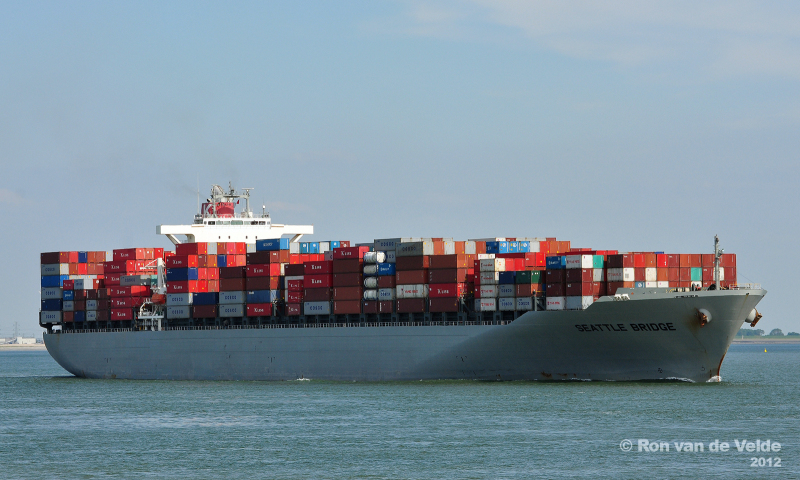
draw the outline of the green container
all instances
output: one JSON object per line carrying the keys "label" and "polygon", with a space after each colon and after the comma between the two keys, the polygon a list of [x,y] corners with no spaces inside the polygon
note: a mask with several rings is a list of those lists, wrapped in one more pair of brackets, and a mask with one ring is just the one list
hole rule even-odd
{"label": "green container", "polygon": [[691,281],[702,281],[702,268],[694,267],[692,268],[691,269]]}
{"label": "green container", "polygon": [[593,255],[593,268],[597,269],[599,268],[603,268],[604,264],[604,260],[602,255]]}
{"label": "green container", "polygon": [[543,279],[542,271],[516,271],[515,283],[520,284],[535,284],[542,283]]}

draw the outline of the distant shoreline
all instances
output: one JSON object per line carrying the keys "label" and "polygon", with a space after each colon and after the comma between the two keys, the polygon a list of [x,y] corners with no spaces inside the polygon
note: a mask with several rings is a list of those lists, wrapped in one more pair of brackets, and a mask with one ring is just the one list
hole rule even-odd
{"label": "distant shoreline", "polygon": [[787,344],[800,343],[800,337],[792,336],[794,337],[786,337],[782,338],[776,337],[767,338],[761,337],[741,337],[739,336],[734,338],[732,344]]}
{"label": "distant shoreline", "polygon": [[46,350],[46,346],[43,344],[19,345],[20,344],[0,344],[0,351],[42,351]]}

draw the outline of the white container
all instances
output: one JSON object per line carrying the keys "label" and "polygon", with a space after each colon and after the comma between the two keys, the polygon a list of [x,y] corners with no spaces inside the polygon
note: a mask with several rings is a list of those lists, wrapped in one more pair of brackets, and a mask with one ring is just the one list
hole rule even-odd
{"label": "white container", "polygon": [[605,280],[605,276],[604,274],[605,270],[603,269],[595,268],[597,269],[593,269],[593,282],[604,282]]}
{"label": "white container", "polygon": [[529,248],[529,253],[536,253],[540,252],[540,245],[539,241],[532,240],[528,239],[523,240],[528,241],[530,245]]}
{"label": "white container", "polygon": [[247,243],[246,246],[246,253],[254,253],[258,250],[256,250],[256,246],[255,244]]}
{"label": "white container", "polygon": [[364,287],[373,289],[378,288],[378,281],[377,277],[369,277],[364,279]]}
{"label": "white container", "polygon": [[[94,278],[79,278],[74,280],[74,290],[88,290],[94,288]],[[93,277],[92,275],[87,277]],[[84,275],[80,277],[85,277]]]}
{"label": "white container", "polygon": [[593,302],[593,296],[567,296],[566,299],[566,310],[582,310],[588,308]]}
{"label": "white container", "polygon": [[63,298],[63,291],[61,287],[43,287],[41,290],[41,300],[55,299],[59,299]]}
{"label": "white container", "polygon": [[166,319],[186,319],[191,317],[191,308],[187,305],[175,305],[171,306],[166,306]]}
{"label": "white container", "polygon": [[546,310],[550,311],[551,310],[564,310],[566,306],[566,297],[562,296],[563,297],[546,297]]}
{"label": "white container", "polygon": [[304,302],[303,309],[304,315],[331,315],[331,303],[327,301],[319,301],[317,302]]}
{"label": "white container", "polygon": [[477,297],[482,299],[485,298],[493,298],[498,296],[498,285],[479,285],[481,286],[476,286],[477,290]]}
{"label": "white container", "polygon": [[387,254],[386,263],[396,263],[396,253],[393,249],[392,251],[387,251],[386,254]]}
{"label": "white container", "polygon": [[300,246],[299,242],[290,242],[289,244],[289,248],[290,254],[300,254]]}
{"label": "white container", "polygon": [[645,282],[645,287],[648,288],[657,288],[657,283],[659,282],[653,281],[647,281],[649,282]]}
{"label": "white container", "polygon": [[[245,309],[243,304],[220,304],[218,309],[220,317],[241,317],[245,316]],[[170,307],[173,308],[190,308],[188,307]]]}
{"label": "white container", "polygon": [[299,275],[301,276],[286,276],[285,279],[286,282],[294,280],[304,280],[304,275]]}
{"label": "white container", "polygon": [[475,311],[497,311],[497,298],[481,298],[475,300]]}
{"label": "white container", "polygon": [[217,243],[215,242],[208,242],[207,245],[207,255],[217,255],[218,252],[217,247]]}
{"label": "white container", "polygon": [[498,297],[515,297],[516,288],[514,284],[501,284],[497,286]]}
{"label": "white container", "polygon": [[44,276],[65,275],[69,275],[69,264],[42,264],[41,267],[41,275]]}
{"label": "white container", "polygon": [[74,301],[68,301],[64,300],[62,304],[62,310],[65,311],[74,311]]}
{"label": "white container", "polygon": [[[230,304],[242,304],[246,302],[246,292],[242,291],[227,291],[223,292],[219,292],[219,305]],[[220,308],[220,316],[233,316],[231,315],[222,315]]]}
{"label": "white container", "polygon": [[62,319],[62,311],[40,311],[40,324],[46,324],[61,323]]}
{"label": "white container", "polygon": [[593,255],[566,255],[566,269],[589,269],[593,268]]}
{"label": "white container", "polygon": [[660,288],[669,288],[669,282],[667,281],[658,281],[657,283],[657,287]]}
{"label": "white container", "polygon": [[97,313],[96,309],[94,310],[87,310],[86,313],[86,321],[97,321]]}
{"label": "white container", "polygon": [[433,246],[433,242],[429,241],[419,241],[415,242],[402,242],[396,245],[396,257],[411,256],[421,256],[425,255],[429,256],[434,254]]}
{"label": "white container", "polygon": [[470,239],[471,241],[480,242],[493,242],[497,241],[498,242],[502,241],[506,241],[506,238],[502,237],[498,237],[494,238],[486,238]]}
{"label": "white container", "polygon": [[516,311],[528,311],[533,310],[533,297],[516,297]]}
{"label": "white container", "polygon": [[506,297],[504,298],[498,298],[498,309],[501,311],[516,311],[516,299],[513,297],[510,298]]}
{"label": "white container", "polygon": [[124,275],[120,277],[120,286],[151,286],[151,277],[148,275]]}
{"label": "white container", "polygon": [[331,250],[329,241],[322,241],[324,242],[319,242],[319,254],[322,254]]}
{"label": "white container", "polygon": [[464,242],[464,253],[467,254],[475,254],[476,252],[476,245],[474,241],[468,241]]}
{"label": "white container", "polygon": [[495,285],[499,283],[499,272],[479,272],[479,285]]}
{"label": "white container", "polygon": [[[378,270],[378,265],[376,264],[372,264],[370,265],[364,265],[363,270],[363,274],[366,276],[377,276]],[[375,253],[373,252],[368,252],[371,253]]]}
{"label": "white container", "polygon": [[364,300],[368,300],[377,301],[378,299],[378,290],[376,289],[367,289],[363,291],[363,298]]}
{"label": "white container", "polygon": [[446,255],[451,255],[455,254],[455,242],[452,240],[443,240],[442,243],[443,243],[444,253]]}
{"label": "white container", "polygon": [[97,311],[98,301],[93,299],[91,300],[86,300],[86,310],[89,311]]}
{"label": "white container", "polygon": [[398,299],[417,298],[427,298],[428,294],[428,284],[411,284],[409,285],[398,285],[396,288],[396,294]]}
{"label": "white container", "polygon": [[657,269],[652,267],[647,267],[649,268],[645,268],[645,281],[648,282],[656,282],[657,280]]}
{"label": "white container", "polygon": [[378,290],[378,301],[388,301],[396,299],[396,288],[382,288]]}
{"label": "white container", "polygon": [[193,293],[171,293],[166,295],[166,305],[171,306],[192,305]]}
{"label": "white container", "polygon": [[480,260],[489,259],[493,259],[495,258],[495,254],[489,254],[483,253],[481,254],[477,254],[477,259]]}
{"label": "white container", "polygon": [[363,262],[366,264],[374,264],[381,263],[385,262],[386,258],[385,252],[381,251],[373,251],[371,252],[365,252],[363,258]]}
{"label": "white container", "polygon": [[495,258],[493,259],[488,259],[480,260],[479,262],[480,272],[501,272],[506,270],[506,258]]}
{"label": "white container", "polygon": [[[719,271],[720,273],[720,281],[724,281],[725,280],[724,269],[723,267],[720,267]],[[715,270],[712,274],[712,278],[716,281],[716,273]]]}

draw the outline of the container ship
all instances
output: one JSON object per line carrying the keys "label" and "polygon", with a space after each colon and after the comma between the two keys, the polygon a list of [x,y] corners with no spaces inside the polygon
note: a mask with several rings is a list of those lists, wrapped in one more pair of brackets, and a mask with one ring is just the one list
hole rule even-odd
{"label": "container ship", "polygon": [[719,250],[717,237],[711,254],[670,254],[662,252],[623,252],[574,247],[555,238],[488,238],[460,241],[447,238],[388,238],[364,244],[345,241],[300,242],[303,236],[313,234],[313,226],[273,224],[268,212],[252,213],[248,189],[214,187],[190,225],[159,225],[155,232],[170,239],[175,249],[129,248],[107,251],[68,251],[41,253],[41,326],[46,329],[43,340],[51,356],[72,375],[92,378],[196,380],[283,380],[310,379],[370,381],[443,379],[636,381],[651,380],[719,381],[722,362],[734,336],[745,322],[754,327],[761,316],[755,307],[766,293],[758,284],[737,284],[736,256]]}

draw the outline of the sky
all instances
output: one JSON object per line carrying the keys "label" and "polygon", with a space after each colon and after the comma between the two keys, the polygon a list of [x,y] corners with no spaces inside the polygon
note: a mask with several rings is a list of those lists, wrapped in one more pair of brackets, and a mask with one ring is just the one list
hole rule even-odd
{"label": "sky", "polygon": [[39,335],[39,252],[172,245],[154,232],[157,224],[189,224],[197,208],[197,187],[205,196],[213,183],[252,188],[254,206],[266,205],[276,223],[315,225],[313,240],[367,240],[402,236],[472,238],[499,237],[559,237],[580,248],[710,254],[715,233],[727,253],[737,253],[739,281],[759,283],[769,292],[758,308],[765,315],[758,328],[800,332],[796,296],[800,163],[800,5],[795,2],[598,2],[442,1],[296,2],[69,2],[9,1],[0,3],[0,216],[4,228],[0,240],[6,274],[0,277],[0,336],[11,336],[16,321],[21,333]]}

